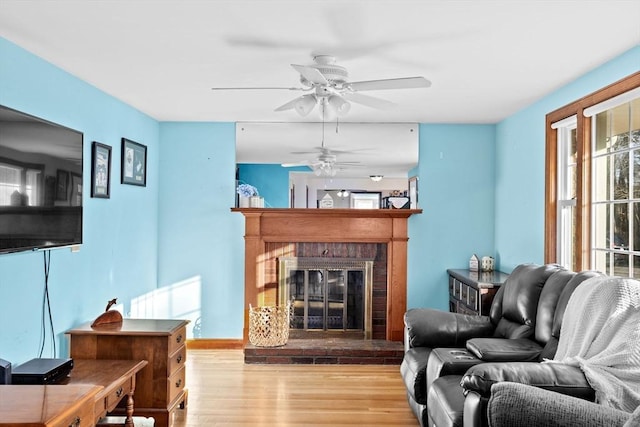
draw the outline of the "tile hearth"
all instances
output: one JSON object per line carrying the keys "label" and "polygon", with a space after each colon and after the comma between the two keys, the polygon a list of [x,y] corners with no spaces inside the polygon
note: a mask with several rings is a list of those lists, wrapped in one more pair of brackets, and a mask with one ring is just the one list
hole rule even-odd
{"label": "tile hearth", "polygon": [[371,340],[340,338],[302,339],[289,339],[285,346],[273,347],[258,347],[248,343],[244,350],[244,359],[246,364],[378,364],[397,365],[401,363],[404,351],[403,343],[399,342],[383,340]]}

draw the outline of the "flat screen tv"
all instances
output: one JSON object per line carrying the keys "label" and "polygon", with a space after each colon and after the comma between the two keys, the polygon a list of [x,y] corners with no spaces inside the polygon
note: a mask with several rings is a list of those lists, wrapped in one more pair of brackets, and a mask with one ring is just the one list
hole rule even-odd
{"label": "flat screen tv", "polygon": [[12,252],[53,248],[82,244],[83,162],[83,133],[0,105],[0,254]]}

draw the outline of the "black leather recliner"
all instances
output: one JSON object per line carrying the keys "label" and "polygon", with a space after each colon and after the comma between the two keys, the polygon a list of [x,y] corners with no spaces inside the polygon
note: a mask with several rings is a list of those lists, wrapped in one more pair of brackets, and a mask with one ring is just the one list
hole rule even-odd
{"label": "black leather recliner", "polygon": [[[464,426],[479,426],[486,425],[486,406],[488,394],[468,392],[472,383],[479,385],[487,372],[491,370],[490,366],[507,371],[519,364],[527,364],[536,368],[543,367],[539,362],[546,358],[553,358],[556,352],[563,317],[569,298],[578,285],[591,277],[603,275],[599,272],[587,271],[576,273],[561,269],[549,277],[543,288],[537,306],[536,322],[533,336],[525,340],[514,340],[476,339],[468,341],[466,348],[480,361],[467,369],[463,367],[455,371],[444,372],[440,377],[434,379],[427,400],[429,420],[438,427],[449,426]],[[566,375],[566,386],[572,385],[586,393],[591,392],[584,388],[586,381],[580,373],[573,371]],[[553,368],[549,368],[547,379],[551,378]]]}
{"label": "black leather recliner", "polygon": [[[405,354],[400,369],[407,391],[407,396],[409,404],[422,426],[428,425],[426,408],[427,400],[427,366],[432,350],[440,347],[465,348],[467,340],[478,337],[497,337],[511,339],[527,338],[533,334],[536,312],[536,305],[543,287],[549,277],[561,268],[556,265],[541,266],[532,264],[517,266],[495,295],[489,315],[480,317],[447,312],[431,309],[411,309],[405,313]],[[460,362],[467,360],[461,357],[453,360]]]}
{"label": "black leather recliner", "polygon": [[[405,355],[400,369],[407,389],[408,402],[422,426],[435,424],[439,426],[461,425],[464,399],[460,385],[461,376],[470,367],[486,361],[534,361],[555,354],[559,332],[554,331],[555,319],[563,316],[556,313],[566,305],[570,291],[563,295],[564,288],[575,288],[579,282],[598,273],[588,272],[577,274],[566,270],[557,265],[522,264],[514,270],[495,296],[489,316],[485,317],[472,316],[427,309],[411,309],[405,315]],[[438,410],[430,411],[430,405],[436,406]],[[432,390],[432,384],[436,385],[436,390]]]}

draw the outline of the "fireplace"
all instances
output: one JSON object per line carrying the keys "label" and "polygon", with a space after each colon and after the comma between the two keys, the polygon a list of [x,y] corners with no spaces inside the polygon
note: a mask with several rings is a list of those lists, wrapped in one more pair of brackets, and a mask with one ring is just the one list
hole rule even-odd
{"label": "fireplace", "polygon": [[[279,258],[278,278],[278,299],[280,305],[291,304],[290,328],[294,331],[311,332],[310,336],[317,332],[345,333],[349,332],[366,339],[372,339],[372,329],[373,260],[344,258],[288,257]],[[306,335],[298,333],[298,337]]]}
{"label": "fireplace", "polygon": [[[407,254],[408,227],[407,220],[412,214],[420,214],[422,210],[398,209],[296,209],[232,208],[232,211],[241,212],[245,218],[245,300],[244,341],[248,343],[249,306],[278,304],[277,263],[270,261],[277,258],[290,256],[310,256],[321,257],[322,254],[297,253],[297,248],[291,248],[293,242],[299,249],[300,245],[339,244],[349,247],[344,243],[371,244],[376,247],[372,312],[372,341],[376,340],[378,327],[383,340],[402,342],[404,334],[403,314],[406,310]],[[378,263],[384,264],[383,273],[377,274]],[[384,317],[384,321],[376,321],[376,313]],[[346,254],[341,257],[355,258],[359,257]]]}

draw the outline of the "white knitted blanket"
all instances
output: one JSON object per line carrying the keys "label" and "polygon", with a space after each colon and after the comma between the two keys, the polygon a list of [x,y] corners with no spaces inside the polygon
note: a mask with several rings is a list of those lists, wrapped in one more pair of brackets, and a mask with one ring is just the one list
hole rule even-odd
{"label": "white knitted blanket", "polygon": [[632,412],[640,405],[640,282],[630,279],[604,276],[589,279],[577,287],[569,301],[564,315],[558,348],[554,361],[580,367],[592,388],[596,391],[597,402],[614,408]]}

